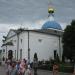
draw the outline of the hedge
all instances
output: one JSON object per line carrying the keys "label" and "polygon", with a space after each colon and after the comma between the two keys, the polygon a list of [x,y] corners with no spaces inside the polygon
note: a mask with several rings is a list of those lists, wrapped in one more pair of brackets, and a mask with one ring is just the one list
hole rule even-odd
{"label": "hedge", "polygon": [[[69,64],[70,65],[60,64],[59,65],[59,72],[72,73],[73,73],[74,68],[73,65]],[[52,65],[48,64],[43,64],[45,65],[39,65],[38,69],[39,67],[39,69],[48,70],[52,71]]]}

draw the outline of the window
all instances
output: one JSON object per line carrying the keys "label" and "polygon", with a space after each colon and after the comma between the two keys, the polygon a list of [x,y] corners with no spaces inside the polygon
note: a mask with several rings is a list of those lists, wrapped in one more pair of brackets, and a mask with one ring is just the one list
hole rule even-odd
{"label": "window", "polygon": [[56,59],[57,55],[57,50],[54,50],[54,59]]}
{"label": "window", "polygon": [[15,60],[16,58],[16,49],[15,51]]}
{"label": "window", "polygon": [[13,42],[13,40],[10,40],[10,42]]}
{"label": "window", "polygon": [[56,29],[54,32],[57,33]]}
{"label": "window", "polygon": [[22,59],[22,49],[20,49],[20,59]]}
{"label": "window", "polygon": [[16,40],[13,41],[16,42]]}
{"label": "window", "polygon": [[39,42],[42,42],[42,39],[38,39]]}
{"label": "window", "polygon": [[10,50],[8,52],[8,59],[12,59],[13,57],[13,52],[14,51]]}
{"label": "window", "polygon": [[22,44],[22,40],[21,38],[21,42]]}
{"label": "window", "polygon": [[5,49],[3,49],[3,54],[5,51]]}

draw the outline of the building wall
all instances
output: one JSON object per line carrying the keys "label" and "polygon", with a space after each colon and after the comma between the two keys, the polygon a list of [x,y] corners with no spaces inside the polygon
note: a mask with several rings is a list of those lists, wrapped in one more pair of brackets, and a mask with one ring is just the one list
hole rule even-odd
{"label": "building wall", "polygon": [[24,58],[28,59],[28,53],[27,55],[28,51],[28,32],[26,31],[24,32],[22,32],[19,37],[19,53],[18,51],[19,58],[20,60],[21,55],[20,54],[20,50],[22,50],[22,60]]}
{"label": "building wall", "polygon": [[6,46],[3,46],[2,49],[2,58],[4,56],[6,59]]}
{"label": "building wall", "polygon": [[30,32],[29,37],[30,35],[29,39],[30,37],[29,44],[30,50],[30,54],[31,58],[30,56],[32,62],[34,55],[35,51],[36,52],[38,56],[38,60],[44,60],[42,59],[47,60],[51,59],[49,58],[54,58],[54,50],[57,50],[59,56],[59,40],[58,36],[50,35],[39,33],[34,32]]}
{"label": "building wall", "polygon": [[[30,55],[30,59],[32,63],[34,55],[35,51],[36,52],[38,57],[38,60],[49,60],[50,58],[54,59],[54,50],[57,50],[57,52],[60,58],[60,54],[58,53],[60,53],[59,49],[60,51],[59,42],[59,37],[55,35],[46,34],[37,32],[29,31],[29,41]],[[28,31],[25,31],[19,34],[19,41],[18,48],[19,46],[18,51],[18,59],[22,59],[20,58],[24,59],[22,58],[28,59]],[[12,41],[13,42],[13,46],[7,46],[7,54],[9,50],[12,50],[13,52],[13,58],[17,60],[17,44],[18,40],[17,37],[18,39],[17,35],[7,40],[6,42]],[[61,44],[61,40],[60,42],[60,46],[63,46]],[[22,53],[22,57],[21,55]],[[6,47],[5,48],[6,50]],[[61,49],[62,51],[62,48]],[[6,54],[5,55],[6,57]]]}

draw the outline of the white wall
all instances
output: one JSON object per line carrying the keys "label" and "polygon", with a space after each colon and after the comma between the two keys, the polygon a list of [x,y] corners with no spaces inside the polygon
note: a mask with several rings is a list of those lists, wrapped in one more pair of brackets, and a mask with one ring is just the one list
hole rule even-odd
{"label": "white wall", "polygon": [[[22,58],[24,58],[28,59],[28,32],[26,31],[24,32],[22,32],[19,37],[19,60],[20,58],[20,49],[22,49]],[[22,43],[21,41],[22,38]]]}
{"label": "white wall", "polygon": [[[48,34],[37,33],[39,32],[34,32],[30,31],[29,34],[29,43],[30,53],[30,57],[31,63],[33,61],[34,53],[36,52],[38,56],[39,61],[40,60],[44,60],[42,59],[47,60],[49,60],[49,58],[54,58],[54,50],[57,50],[58,54],[59,55],[60,55],[59,52],[59,37],[54,35],[48,35],[50,34],[46,35]],[[26,31],[24,32],[22,32],[19,36],[19,46],[18,55],[18,59],[20,59],[20,51],[22,48],[22,60],[23,58],[28,59],[28,32]],[[22,43],[21,41],[22,38]]]}
{"label": "white wall", "polygon": [[[34,55],[35,51],[36,52],[38,57],[38,60],[44,60],[42,59],[46,60],[49,60],[49,58],[54,58],[54,50],[58,50],[57,51],[59,55],[59,37],[54,35],[45,34],[37,32],[30,31],[29,34],[29,41],[30,55],[30,59],[32,63]],[[22,32],[19,36],[19,46],[18,55],[18,59],[20,59],[20,51],[22,48],[22,60],[24,58],[28,59],[28,33],[29,32],[26,31]],[[16,51],[16,60],[17,58],[17,43],[18,39],[17,41],[17,35],[7,40],[6,42],[8,42],[12,40],[12,41],[14,45],[12,46],[7,46],[7,53],[9,50],[13,50],[13,58],[15,58],[15,49]],[[22,38],[22,43],[21,41]],[[62,48],[61,49],[62,51]]]}
{"label": "white wall", "polygon": [[[45,60],[49,60],[50,56],[52,59],[54,56],[54,50],[57,50],[59,55],[59,38],[57,36],[44,34],[35,32],[30,32],[30,43],[29,41],[30,45],[30,50],[31,62],[33,59],[34,53],[36,52],[38,56],[39,61],[40,60],[44,60],[43,59]],[[39,42],[39,39],[41,39],[41,42]]]}
{"label": "white wall", "polygon": [[[3,56],[6,57],[6,46],[3,46],[2,48],[2,58]],[[3,51],[4,49],[5,51],[4,53]]]}

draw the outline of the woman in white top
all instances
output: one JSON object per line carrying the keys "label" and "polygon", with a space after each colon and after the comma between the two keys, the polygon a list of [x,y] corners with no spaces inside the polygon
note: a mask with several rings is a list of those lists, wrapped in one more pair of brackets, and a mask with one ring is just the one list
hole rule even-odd
{"label": "woman in white top", "polygon": [[25,73],[24,75],[31,75],[30,66],[31,65],[26,65],[25,70],[26,68]]}

